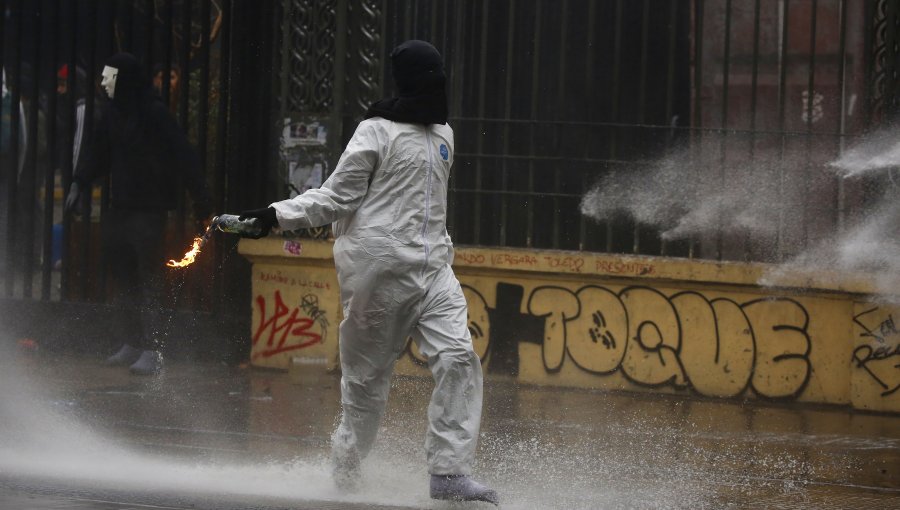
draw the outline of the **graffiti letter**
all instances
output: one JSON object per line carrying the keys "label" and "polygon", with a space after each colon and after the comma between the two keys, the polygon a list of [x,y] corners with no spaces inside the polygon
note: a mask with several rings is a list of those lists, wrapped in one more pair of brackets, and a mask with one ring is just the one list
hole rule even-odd
{"label": "graffiti letter", "polygon": [[624,306],[616,294],[604,288],[589,286],[580,289],[576,295],[581,305],[581,313],[566,326],[567,332],[566,349],[576,366],[593,373],[609,373],[618,369],[625,353],[628,336],[628,317]]}
{"label": "graffiti letter", "polygon": [[753,370],[754,346],[751,327],[741,308],[731,300],[717,299],[710,302],[703,296],[694,292],[685,292],[674,296],[670,299],[678,314],[682,330],[682,341],[679,356],[689,382],[698,393],[709,396],[732,397],[741,394],[746,388]]}
{"label": "graffiti letter", "polygon": [[743,308],[751,323],[756,344],[756,357],[752,382],[753,389],[759,395],[772,398],[791,397],[797,396],[803,389],[808,380],[810,372],[810,363],[808,357],[811,345],[807,331],[808,315],[805,309],[797,302],[784,298],[751,301],[744,304]]}
{"label": "graffiti letter", "polygon": [[[315,322],[312,318],[298,318],[299,308],[295,308],[291,311],[283,302],[280,291],[276,290],[274,294],[275,304],[271,318],[267,318],[266,309],[266,301],[261,295],[257,297],[256,301],[260,311],[260,322],[257,330],[252,338],[252,345],[255,347],[267,330],[269,334],[264,349],[254,352],[252,358],[263,357],[268,357],[281,353],[304,348],[322,341],[322,335],[309,331]],[[274,341],[277,333],[281,333],[277,345]],[[292,338],[295,342],[287,342],[288,338]]]}
{"label": "graffiti letter", "polygon": [[519,355],[518,350],[520,341],[541,345],[541,334],[544,329],[544,318],[531,316],[521,311],[524,288],[519,285],[498,282],[496,290],[496,308],[488,310],[489,321],[492,326],[489,353],[488,370],[492,373],[516,376],[519,372]]}
{"label": "graffiti letter", "polygon": [[474,351],[483,359],[487,354],[490,338],[490,323],[487,304],[482,295],[475,289],[466,285],[462,285],[462,289],[468,305],[468,328],[472,339]]}
{"label": "graffiti letter", "polygon": [[880,396],[885,397],[889,396],[900,390],[900,335],[894,321],[892,309],[882,309],[875,307],[864,311],[854,317],[854,322],[860,331],[858,336],[859,340],[853,352],[852,358],[854,368],[864,370],[868,375],[881,389]]}
{"label": "graffiti letter", "polygon": [[567,322],[577,316],[580,311],[580,305],[575,295],[567,289],[556,287],[539,287],[532,292],[528,305],[528,310],[531,314],[545,318],[543,332],[543,347],[542,351],[544,366],[549,373],[559,371],[563,363],[566,344],[566,338]]}
{"label": "graffiti letter", "polygon": [[685,378],[677,354],[680,343],[680,332],[678,318],[674,308],[665,296],[655,289],[631,287],[623,290],[620,296],[627,312],[629,329],[628,342],[622,364],[623,371],[627,377],[638,383],[648,385],[659,385],[671,383],[677,386],[685,386]]}

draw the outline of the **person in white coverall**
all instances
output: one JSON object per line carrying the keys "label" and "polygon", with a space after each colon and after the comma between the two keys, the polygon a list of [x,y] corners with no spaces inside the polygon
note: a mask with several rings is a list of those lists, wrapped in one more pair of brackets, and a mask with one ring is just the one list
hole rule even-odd
{"label": "person in white coverall", "polygon": [[375,102],[356,130],[332,175],[318,188],[265,208],[242,212],[241,219],[256,218],[266,233],[276,225],[287,231],[333,223],[334,255],[344,316],[340,326],[342,418],[332,440],[335,481],[339,488],[354,488],[359,476],[359,461],[371,450],[387,400],[394,364],[404,350],[406,339],[412,335],[431,370],[436,383],[428,410],[429,425],[425,441],[432,499],[499,501],[496,492],[471,479],[482,408],[482,367],[473,347],[467,323],[467,303],[452,269],[453,249],[446,227],[448,181],[454,153],[453,131],[447,124],[446,80],[440,53],[429,43],[414,40],[403,43],[391,52],[393,77],[400,96]]}

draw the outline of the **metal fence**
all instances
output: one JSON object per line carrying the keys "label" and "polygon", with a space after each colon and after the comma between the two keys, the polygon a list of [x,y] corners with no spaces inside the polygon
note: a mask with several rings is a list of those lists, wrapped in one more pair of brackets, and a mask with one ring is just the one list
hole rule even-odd
{"label": "metal fence", "polygon": [[[413,2],[386,1],[386,49],[407,38],[431,39],[444,51],[452,83],[451,118],[456,132],[458,156],[451,190],[454,237],[461,243],[748,260],[780,260],[799,252],[840,227],[843,212],[865,202],[863,191],[847,191],[839,179],[822,170],[852,138],[881,120],[896,100],[896,2],[850,2],[838,0],[706,0],[662,2],[609,0]],[[632,213],[640,204],[625,204],[625,214],[610,214],[598,221],[583,214],[579,205],[592,186],[618,184],[610,176],[632,173],[661,178],[654,169],[675,159],[696,179],[690,197],[647,197],[631,188],[630,200],[672,200],[683,210],[680,221],[712,201],[723,198],[757,168],[783,167],[771,175],[777,199],[771,229],[744,230],[727,222],[729,204],[717,204],[725,221],[700,226],[689,235],[669,237],[660,234],[671,228],[672,216],[643,221]],[[659,191],[623,178],[638,190]],[[704,182],[720,182],[711,190]]]}
{"label": "metal fence", "polygon": [[[199,149],[219,212],[234,211],[288,196],[288,163],[279,139],[287,122],[318,123],[328,129],[327,141],[301,155],[331,168],[368,104],[390,93],[389,51],[407,38],[431,40],[445,56],[457,153],[451,181],[449,226],[456,243],[745,260],[782,260],[840,229],[848,216],[878,190],[878,183],[847,184],[821,169],[859,135],[893,119],[898,105],[896,0],[528,0],[283,0],[267,2],[228,0],[0,0],[0,56],[6,77],[0,140],[5,140],[0,172],[4,188],[0,240],[4,296],[25,299],[103,301],[105,280],[97,236],[106,211],[106,189],[97,189],[90,221],[62,212],[61,199],[71,180],[72,158],[53,156],[71,152],[80,103],[89,124],[97,107],[96,79],[105,58],[116,51],[131,51],[152,71],[178,75],[178,82],[162,79],[159,92]],[[212,310],[222,295],[243,293],[249,275],[229,244],[219,244],[196,273],[214,276],[171,282],[189,297],[177,305]],[[733,221],[734,201],[752,203],[755,189],[767,197],[768,228],[756,233]],[[598,218],[583,214],[582,201],[597,186],[620,190],[625,211]],[[672,218],[643,218],[633,205],[645,202],[677,212],[681,227],[706,211],[713,220],[683,235],[672,235]],[[192,232],[183,199],[168,243],[177,252]],[[673,194],[659,169],[676,165],[695,185]],[[722,190],[751,188],[736,199]],[[640,177],[657,184],[642,189]],[[60,81],[62,65],[73,71]]]}
{"label": "metal fence", "polygon": [[[443,52],[450,81],[451,121],[456,134],[457,158],[451,181],[450,229],[457,243],[744,260],[779,261],[798,253],[841,228],[848,216],[866,203],[873,183],[845,183],[825,168],[858,135],[885,123],[896,108],[897,1],[877,0],[672,0],[473,0],[285,1],[281,40],[285,49],[303,47],[297,54],[284,53],[281,68],[293,84],[276,90],[284,114],[318,112],[328,117],[346,141],[368,103],[390,92],[389,51],[410,37],[429,40]],[[596,218],[583,214],[582,200],[596,186],[623,189],[623,212]],[[665,166],[677,165],[692,185],[658,198],[662,184],[642,187],[636,176],[660,180]],[[655,217],[642,218],[641,200],[653,202]],[[751,203],[756,192],[768,202],[754,209]],[[751,212],[754,225],[747,225],[741,207]],[[674,211],[668,216],[658,211],[669,203]]]}
{"label": "metal fence", "polygon": [[[98,84],[104,60],[121,50],[135,55],[155,79],[156,90],[196,147],[219,214],[257,205],[265,199],[265,180],[254,170],[264,167],[269,154],[272,129],[270,102],[272,74],[270,55],[273,4],[224,0],[148,0],[144,1],[0,0],[0,67],[5,71],[0,134],[3,144],[0,179],[3,188],[0,206],[0,272],[3,297],[29,301],[104,302],[107,291],[106,265],[99,247],[99,231],[108,214],[108,182],[94,188],[88,210],[77,216],[63,209],[78,149],[91,143],[92,126],[102,102]],[[195,271],[169,275],[169,306],[199,310],[245,312],[249,291],[247,263],[234,255],[235,240],[223,238],[201,258]],[[171,213],[165,248],[175,259],[183,254],[195,232],[186,195],[182,192],[177,210]]]}

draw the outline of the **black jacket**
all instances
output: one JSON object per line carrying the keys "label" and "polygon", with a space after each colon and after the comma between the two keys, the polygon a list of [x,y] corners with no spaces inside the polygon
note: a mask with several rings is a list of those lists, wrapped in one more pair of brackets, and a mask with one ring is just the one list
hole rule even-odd
{"label": "black jacket", "polygon": [[115,209],[150,210],[171,210],[177,206],[178,179],[182,179],[194,202],[195,214],[198,218],[205,218],[212,212],[211,201],[198,156],[182,130],[163,103],[152,91],[150,81],[145,78],[137,60],[126,54],[117,54],[105,64],[117,68],[118,74],[112,101],[105,104],[95,125],[95,129],[75,172],[74,178],[79,184],[88,185],[96,179],[106,175],[110,176],[110,206]]}

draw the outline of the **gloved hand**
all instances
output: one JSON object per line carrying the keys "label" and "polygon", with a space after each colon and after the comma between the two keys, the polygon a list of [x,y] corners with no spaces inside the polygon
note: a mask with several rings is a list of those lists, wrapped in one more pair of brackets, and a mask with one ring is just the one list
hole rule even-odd
{"label": "gloved hand", "polygon": [[270,232],[272,228],[278,226],[275,208],[271,207],[265,207],[267,208],[254,209],[241,212],[239,216],[239,220],[256,219],[258,224],[262,230],[260,235],[256,236],[245,236],[249,238],[258,239],[267,236]]}
{"label": "gloved hand", "polygon": [[77,182],[73,181],[71,185],[65,201],[65,210],[68,212],[77,212],[79,201],[81,197],[81,191],[79,186]]}

